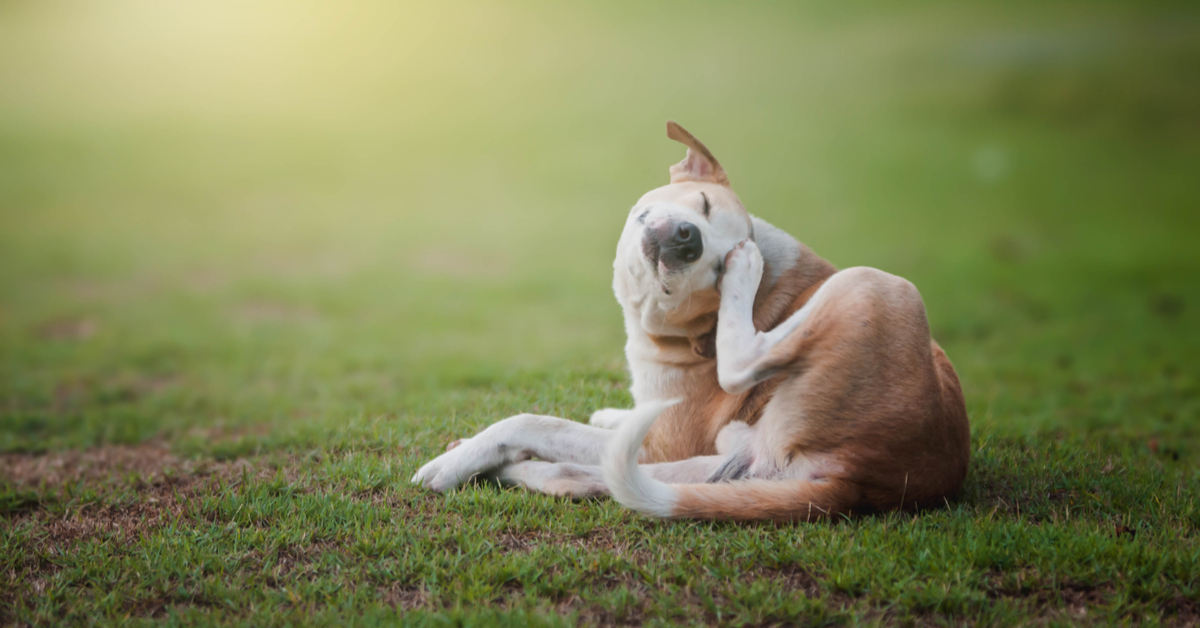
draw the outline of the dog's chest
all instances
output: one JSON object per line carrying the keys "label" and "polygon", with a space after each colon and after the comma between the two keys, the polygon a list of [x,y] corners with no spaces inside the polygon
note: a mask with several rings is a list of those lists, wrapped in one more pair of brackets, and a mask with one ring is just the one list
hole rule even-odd
{"label": "dog's chest", "polygon": [[[714,362],[708,361],[698,367],[683,369],[659,366],[646,370],[661,382],[670,382],[662,388],[647,389],[651,379],[640,380],[635,376],[635,399],[655,400],[682,399],[681,403],[668,409],[657,421],[645,440],[644,449],[647,462],[663,462],[715,454],[717,434],[728,424],[737,421],[753,425],[760,419],[766,406],[774,395],[782,378],[768,380],[743,393],[731,394],[720,388]],[[636,390],[639,383],[646,388]]]}

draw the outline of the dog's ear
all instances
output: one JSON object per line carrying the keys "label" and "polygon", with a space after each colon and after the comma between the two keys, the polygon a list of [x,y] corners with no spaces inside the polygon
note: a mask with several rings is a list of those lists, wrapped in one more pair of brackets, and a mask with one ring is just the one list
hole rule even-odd
{"label": "dog's ear", "polygon": [[708,359],[715,359],[717,355],[716,350],[716,325],[715,323],[710,331],[695,337],[688,338],[694,353],[699,356]]}
{"label": "dog's ear", "polygon": [[667,133],[668,137],[687,146],[688,150],[684,160],[670,167],[671,183],[690,181],[710,182],[730,186],[725,171],[706,146],[680,125],[673,121],[667,121]]}

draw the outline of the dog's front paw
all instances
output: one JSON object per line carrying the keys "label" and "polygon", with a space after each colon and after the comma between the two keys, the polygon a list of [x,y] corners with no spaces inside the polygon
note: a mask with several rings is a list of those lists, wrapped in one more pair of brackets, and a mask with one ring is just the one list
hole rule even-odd
{"label": "dog's front paw", "polygon": [[486,442],[486,438],[478,438],[462,439],[451,444],[444,453],[420,468],[412,478],[411,482],[438,492],[444,492],[460,486],[476,476],[499,467],[506,462],[500,448]]}
{"label": "dog's front paw", "polygon": [[726,255],[723,274],[719,286],[723,300],[728,299],[733,301],[746,300],[752,301],[757,291],[763,272],[764,264],[761,252],[755,243],[751,240],[744,240],[739,243]]}
{"label": "dog's front paw", "polygon": [[589,422],[593,426],[606,429],[615,429],[628,414],[629,410],[606,408],[595,411],[590,417]]}

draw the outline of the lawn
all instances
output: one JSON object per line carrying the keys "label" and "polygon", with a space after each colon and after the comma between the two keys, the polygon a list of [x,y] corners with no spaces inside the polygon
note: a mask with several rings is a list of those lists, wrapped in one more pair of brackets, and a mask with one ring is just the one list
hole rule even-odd
{"label": "lawn", "polygon": [[[592,3],[307,4],[291,2],[12,1],[0,3],[0,624],[356,625],[701,624],[744,625],[1200,624],[1200,50],[1200,10],[1172,3]],[[683,155],[664,134],[664,120],[677,119],[713,148],[750,211],[789,231],[837,266],[871,265],[910,278],[924,294],[933,332],[959,370],[972,423],[972,466],[962,495],[944,508],[823,523],[775,526],[645,520],[607,500],[572,502],[479,484],[442,496],[409,485],[411,474],[452,440],[524,410],[584,420],[598,407],[629,407],[621,315],[611,292],[611,258],[629,207]]]}

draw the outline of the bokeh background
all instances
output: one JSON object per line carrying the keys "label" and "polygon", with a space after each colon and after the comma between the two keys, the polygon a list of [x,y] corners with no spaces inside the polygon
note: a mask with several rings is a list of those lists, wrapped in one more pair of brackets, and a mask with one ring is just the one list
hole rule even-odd
{"label": "bokeh background", "polygon": [[750,211],[789,231],[838,266],[871,265],[913,279],[926,299],[933,330],[960,369],[978,444],[994,435],[1118,440],[1191,465],[1200,411],[1200,12],[1191,3],[1025,2],[584,3],[213,1],[207,2],[6,0],[0,14],[0,451],[35,451],[168,438],[178,447],[211,448],[221,430],[243,435],[225,453],[239,456],[271,439],[320,445],[469,413],[476,425],[527,408],[583,419],[598,405],[626,405],[622,322],[610,289],[612,253],[627,211],[642,192],[662,184],[684,149],[664,137],[664,120],[678,120],[712,147]]}

